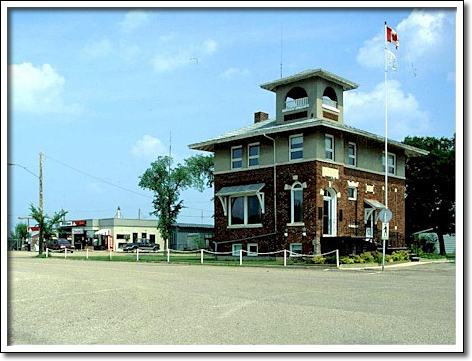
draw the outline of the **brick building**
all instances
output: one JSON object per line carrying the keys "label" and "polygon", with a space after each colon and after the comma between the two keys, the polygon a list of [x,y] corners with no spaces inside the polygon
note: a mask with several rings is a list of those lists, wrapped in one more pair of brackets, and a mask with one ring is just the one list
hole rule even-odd
{"label": "brick building", "polygon": [[[306,71],[260,85],[276,94],[276,117],[272,119],[264,112],[255,112],[254,124],[205,141],[190,145],[191,149],[214,152],[215,158],[215,240],[219,251],[232,251],[237,255],[241,248],[251,255],[284,249],[309,254],[339,249],[343,254],[358,253],[380,245],[380,222],[378,215],[385,206],[385,138],[344,124],[343,115],[343,92],[358,88],[355,83],[322,69]],[[425,151],[388,139],[388,209],[393,213],[389,226],[389,246],[394,247],[403,246],[405,237],[405,162],[408,157],[426,155]]]}

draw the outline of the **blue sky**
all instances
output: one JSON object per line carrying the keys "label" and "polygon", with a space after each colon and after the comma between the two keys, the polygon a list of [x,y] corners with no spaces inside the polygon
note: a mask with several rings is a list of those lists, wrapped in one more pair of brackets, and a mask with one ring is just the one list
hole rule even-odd
{"label": "blue sky", "polygon": [[[49,214],[65,209],[70,220],[113,217],[119,205],[124,218],[150,218],[152,194],[138,187],[139,177],[159,155],[168,155],[171,142],[172,154],[177,162],[197,153],[188,149],[188,145],[251,124],[255,110],[267,111],[271,118],[275,112],[275,94],[259,88],[260,84],[280,78],[280,62],[284,77],[308,69],[323,68],[359,84],[359,88],[345,94],[345,123],[380,135],[384,134],[384,114],[383,25],[385,21],[397,31],[400,42],[399,50],[391,49],[397,57],[398,71],[389,71],[389,137],[401,141],[407,135],[452,137],[456,130],[456,8],[258,9],[195,9],[135,8],[97,9],[91,8],[58,10],[10,8],[8,23],[9,118],[8,123],[8,161],[22,166],[8,166],[8,223],[16,224],[19,216],[29,215],[29,204],[38,205],[38,179],[23,169],[39,175],[39,151],[44,152],[44,211]],[[212,223],[213,205],[211,201],[213,190],[202,192],[190,190],[182,192],[185,207],[178,221],[188,223]]]}

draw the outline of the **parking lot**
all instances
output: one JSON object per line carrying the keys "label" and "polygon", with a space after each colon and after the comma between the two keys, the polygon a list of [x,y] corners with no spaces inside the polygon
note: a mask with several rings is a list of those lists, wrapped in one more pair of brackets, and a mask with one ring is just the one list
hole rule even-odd
{"label": "parking lot", "polygon": [[384,273],[370,270],[302,269],[274,267],[219,266],[74,260],[54,258],[42,259],[34,258],[24,252],[11,252],[8,267],[9,292],[8,297],[8,345],[454,345],[456,341],[455,326],[455,263],[435,263],[408,267],[386,268]]}

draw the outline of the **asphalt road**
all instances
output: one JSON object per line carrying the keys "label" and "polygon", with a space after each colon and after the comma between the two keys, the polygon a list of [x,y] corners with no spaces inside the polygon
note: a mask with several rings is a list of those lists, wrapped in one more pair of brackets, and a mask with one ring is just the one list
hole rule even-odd
{"label": "asphalt road", "polygon": [[17,253],[9,257],[8,330],[8,345],[450,345],[455,343],[455,264],[449,263],[420,265],[412,267],[386,268],[385,272],[371,271],[278,268],[136,263],[33,258]]}

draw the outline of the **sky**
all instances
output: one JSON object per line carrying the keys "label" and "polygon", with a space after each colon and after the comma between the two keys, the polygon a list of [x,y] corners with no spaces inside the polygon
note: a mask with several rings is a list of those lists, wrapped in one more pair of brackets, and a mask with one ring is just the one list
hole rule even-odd
{"label": "sky", "polygon": [[[456,131],[456,94],[456,67],[457,46],[463,45],[456,35],[456,2],[450,2],[453,8],[401,8],[233,8],[229,9],[189,8],[8,8],[8,43],[6,64],[8,68],[8,122],[7,143],[8,173],[8,223],[10,227],[19,222],[18,217],[28,216],[30,204],[39,205],[39,153],[44,152],[43,167],[44,213],[51,215],[62,209],[68,211],[67,220],[113,218],[119,205],[123,217],[152,219],[152,193],[139,187],[139,178],[158,156],[171,154],[176,164],[199,152],[188,149],[190,145],[253,123],[254,112],[263,110],[272,118],[275,113],[275,93],[260,88],[260,84],[309,69],[323,68],[360,85],[344,95],[344,124],[384,136],[384,115],[384,21],[397,32],[400,44],[398,49],[389,45],[397,60],[397,71],[388,70],[388,137],[400,141],[407,136],[452,137]],[[180,193],[185,205],[178,222],[213,224],[213,188],[201,192],[189,189]]]}

